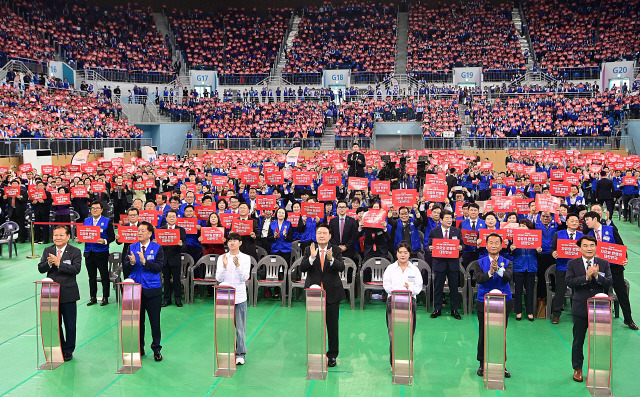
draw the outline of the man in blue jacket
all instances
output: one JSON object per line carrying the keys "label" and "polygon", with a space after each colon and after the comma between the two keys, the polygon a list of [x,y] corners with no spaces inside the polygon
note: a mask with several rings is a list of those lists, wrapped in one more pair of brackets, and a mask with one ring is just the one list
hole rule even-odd
{"label": "man in blue jacket", "polygon": [[90,217],[85,219],[84,226],[100,226],[100,237],[97,243],[86,243],[84,249],[85,262],[89,278],[90,296],[90,300],[87,304],[88,307],[97,303],[97,272],[100,272],[103,294],[101,306],[107,305],[110,292],[110,284],[108,267],[109,249],[109,244],[115,240],[115,236],[112,221],[102,215],[103,210],[103,206],[102,202],[97,200],[92,202],[90,209],[91,213]]}
{"label": "man in blue jacket", "polygon": [[154,352],[154,361],[162,361],[162,356],[160,343],[161,339],[160,316],[162,300],[162,285],[160,275],[164,262],[164,252],[162,246],[150,240],[155,229],[150,223],[143,221],[138,225],[138,242],[131,245],[127,256],[123,260],[123,267],[129,271],[131,279],[142,286],[142,290],[140,314],[140,355],[144,356],[145,319],[144,312],[146,311],[148,316],[152,334],[152,342],[151,347]]}

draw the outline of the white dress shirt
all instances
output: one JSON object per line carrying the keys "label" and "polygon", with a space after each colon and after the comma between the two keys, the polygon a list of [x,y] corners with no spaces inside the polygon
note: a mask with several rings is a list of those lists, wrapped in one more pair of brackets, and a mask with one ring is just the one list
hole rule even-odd
{"label": "white dress shirt", "polygon": [[409,287],[408,290],[410,290],[414,298],[422,291],[423,285],[422,276],[418,267],[410,262],[408,264],[403,272],[397,261],[387,267],[383,276],[383,287],[388,294],[390,294],[395,290],[407,290],[403,284],[408,283]]}
{"label": "white dress shirt", "polygon": [[[227,253],[218,257],[216,269],[216,279],[219,283],[231,286],[236,289],[235,298],[235,303],[236,305],[247,301],[246,282],[250,278],[251,257],[241,252],[236,255],[234,255]],[[225,255],[228,261],[227,268],[224,268],[223,259]],[[238,268],[234,262],[234,257],[237,257],[240,265]]]}

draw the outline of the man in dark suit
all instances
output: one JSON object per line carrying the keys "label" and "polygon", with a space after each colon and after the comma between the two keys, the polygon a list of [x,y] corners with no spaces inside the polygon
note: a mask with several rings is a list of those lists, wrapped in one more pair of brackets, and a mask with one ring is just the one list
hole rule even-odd
{"label": "man in dark suit", "polygon": [[[451,316],[457,319],[461,319],[458,309],[460,305],[460,298],[458,293],[459,275],[459,258],[439,258],[433,257],[431,266],[434,274],[434,310],[431,315],[431,318],[436,318],[441,315],[444,283],[446,277],[448,280],[451,298]],[[460,229],[451,226],[453,221],[453,213],[449,211],[445,210],[441,212],[441,226],[431,230],[428,240],[428,248],[431,254],[434,248],[433,243],[433,239],[456,239],[460,241],[459,250],[462,251],[462,237]]]}
{"label": "man in dark suit", "polygon": [[248,235],[242,235],[242,243],[240,247],[241,252],[251,256],[258,261],[258,257],[256,247],[256,239],[260,233],[258,219],[251,217],[249,205],[246,203],[242,203],[238,205],[238,212],[240,216],[240,220],[253,220],[253,231]]}
{"label": "man in dark suit", "polygon": [[607,173],[604,171],[600,171],[601,178],[597,181],[596,188],[596,198],[598,203],[602,204],[602,203],[606,204],[607,210],[609,214],[613,214],[614,202],[613,203],[614,186],[613,182],[607,177]]}
{"label": "man in dark suit", "polygon": [[320,224],[316,230],[317,248],[314,242],[305,249],[300,266],[300,270],[307,273],[305,289],[315,284],[321,286],[326,292],[326,324],[328,340],[328,348],[327,355],[329,368],[336,366],[336,361],[339,351],[339,337],[338,326],[340,301],[346,298],[340,274],[345,268],[341,250],[335,245],[330,243],[331,235],[329,227],[325,224]]}
{"label": "man in dark suit", "polygon": [[145,310],[149,319],[153,339],[151,347],[154,352],[154,360],[161,362],[163,358],[161,352],[162,346],[160,345],[161,339],[160,316],[161,310],[162,294],[160,273],[164,263],[164,252],[161,246],[151,240],[154,228],[150,223],[144,221],[139,223],[138,232],[138,242],[130,246],[129,253],[123,259],[123,268],[129,272],[130,278],[142,285],[142,290],[140,314],[140,350],[141,356],[145,355],[144,347],[145,325]]}
{"label": "man in dark suit", "polygon": [[[127,214],[128,222],[122,224],[122,226],[133,226],[137,227],[139,218],[139,209],[131,207],[127,210]],[[118,245],[123,244],[122,258],[127,255],[131,244],[132,243],[122,243],[119,241],[120,237],[119,233],[115,233],[115,241]],[[128,273],[123,273],[125,279],[129,277]]]}
{"label": "man in dark suit", "polygon": [[[49,222],[49,213],[53,202],[51,193],[45,190],[45,184],[42,180],[38,180],[36,184],[38,192],[44,192],[45,196],[44,198],[37,200],[32,200],[32,206],[34,214],[34,218],[35,222]],[[49,244],[49,225],[34,225],[34,239],[36,244]]]}
{"label": "man in dark suit", "polygon": [[355,258],[356,254],[355,249],[354,242],[360,235],[358,231],[359,226],[357,221],[346,214],[348,206],[345,201],[339,201],[337,205],[337,216],[329,221],[329,226],[331,237],[330,243],[336,246],[340,249],[342,256],[352,259],[357,263]]}
{"label": "man in dark suit", "polygon": [[[82,262],[82,254],[79,249],[68,244],[71,235],[69,226],[59,225],[53,229],[53,239],[54,245],[45,248],[38,266],[39,273],[47,273],[47,277],[60,284],[59,305],[59,312],[61,319],[59,332],[62,352],[64,361],[72,360],[76,342],[77,301],[81,298],[75,276],[80,273]],[[64,323],[64,333],[62,328]]]}
{"label": "man in dark suit", "polygon": [[566,275],[566,283],[573,291],[571,311],[573,316],[573,330],[572,363],[574,371],[573,380],[577,382],[583,382],[582,366],[584,358],[583,353],[584,340],[588,326],[588,313],[587,300],[599,293],[606,293],[612,284],[612,277],[609,264],[606,260],[595,257],[597,241],[594,236],[583,236],[577,241],[582,257],[568,261]]}
{"label": "man in dark suit", "polygon": [[359,151],[359,146],[357,143],[353,143],[352,148],[353,152],[347,156],[347,164],[349,165],[348,176],[358,177],[363,178],[365,177],[365,169],[366,163],[364,155]]}
{"label": "man in dark suit", "polygon": [[177,212],[173,210],[169,210],[166,214],[166,224],[158,228],[161,229],[178,229],[180,232],[180,240],[176,246],[163,246],[164,256],[163,274],[164,284],[164,300],[161,307],[165,307],[171,304],[171,293],[173,289],[176,306],[183,307],[182,301],[181,286],[181,258],[182,248],[186,243],[186,233],[184,229],[176,225],[177,216]]}
{"label": "man in dark suit", "polygon": [[115,179],[110,193],[111,199],[113,206],[113,212],[114,222],[119,222],[119,218],[120,214],[124,214],[128,206],[127,194],[129,194],[129,190],[127,186],[123,183],[123,177],[119,174]]}
{"label": "man in dark suit", "polygon": [[84,252],[85,262],[89,278],[90,294],[90,300],[87,304],[88,307],[97,303],[97,272],[100,272],[103,295],[101,306],[107,305],[110,292],[110,284],[108,267],[109,249],[109,244],[115,240],[115,236],[112,221],[102,215],[104,202],[98,201],[94,201],[91,205],[91,217],[84,220],[84,225],[91,226],[99,226],[100,230],[100,237],[97,243],[85,243]]}

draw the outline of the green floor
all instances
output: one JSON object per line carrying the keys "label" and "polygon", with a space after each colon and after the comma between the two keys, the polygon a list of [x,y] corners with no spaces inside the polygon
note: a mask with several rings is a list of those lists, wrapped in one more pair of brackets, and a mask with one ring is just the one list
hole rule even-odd
{"label": "green floor", "polygon": [[[78,277],[82,299],[78,307],[78,338],[73,360],[52,371],[36,371],[36,350],[34,288],[32,282],[43,278],[37,271],[37,259],[25,259],[31,247],[23,244],[19,250],[19,257],[9,260],[5,245],[0,264],[0,395],[29,396],[92,396],[175,395],[276,396],[354,396],[358,395],[385,396],[423,395],[440,396],[510,395],[515,396],[590,396],[584,385],[573,382],[570,353],[572,323],[570,315],[563,315],[560,325],[552,325],[549,320],[510,322],[508,329],[508,367],[513,377],[506,380],[506,392],[485,391],[480,377],[476,376],[477,363],[475,359],[478,327],[475,315],[465,316],[459,321],[447,316],[432,320],[421,306],[418,315],[414,349],[415,369],[413,386],[392,386],[388,363],[388,341],[382,303],[367,305],[364,311],[352,310],[344,302],[340,320],[340,354],[337,367],[331,369],[325,381],[306,381],[304,303],[294,303],[292,308],[282,308],[276,300],[260,300],[258,307],[249,308],[247,324],[247,363],[230,378],[213,378],[213,307],[211,301],[196,300],[195,304],[179,308],[172,306],[162,310],[163,361],[157,364],[149,355],[143,359],[143,368],[133,375],[117,375],[116,304],[87,307],[88,285],[85,268]],[[621,318],[614,320],[613,389],[615,396],[640,396],[638,369],[640,365],[640,334],[625,327]],[[629,248],[629,266],[625,274],[631,283],[631,302],[638,322],[640,318],[640,273],[637,267],[640,256],[640,228],[618,222],[623,238]],[[44,246],[36,246],[40,254]]]}

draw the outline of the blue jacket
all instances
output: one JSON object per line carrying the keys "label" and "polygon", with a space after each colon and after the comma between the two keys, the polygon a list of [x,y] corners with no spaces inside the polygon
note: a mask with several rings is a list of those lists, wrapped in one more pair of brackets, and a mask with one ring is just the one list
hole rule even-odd
{"label": "blue jacket", "polygon": [[[470,219],[466,219],[461,223],[460,228],[461,229],[468,230],[472,230],[471,224],[471,220]],[[476,222],[476,232],[480,229],[485,229],[486,227],[485,221],[477,217]],[[463,244],[463,252],[473,252],[477,250],[477,245],[469,245]]]}
{"label": "blue jacket", "polygon": [[[415,227],[413,218],[409,222],[410,233],[411,237],[411,245],[413,251],[418,251],[421,249],[421,245],[419,231],[417,227]],[[404,226],[401,221],[402,220],[398,219],[394,238],[394,250],[396,249],[399,243],[403,241],[403,230]]]}
{"label": "blue jacket", "polygon": [[[100,238],[104,239],[108,244],[89,243],[85,243],[84,251],[85,253],[92,252],[109,252],[109,244],[115,240],[115,236],[113,232],[113,227],[110,220],[102,215],[99,219],[97,224],[100,228]],[[84,220],[84,225],[93,226],[93,217],[90,216]],[[109,234],[109,228],[111,232]]]}
{"label": "blue jacket", "polygon": [[[510,281],[505,280],[496,273],[487,281],[479,284],[478,285],[477,301],[484,302],[484,295],[495,289],[499,290],[506,295],[506,301],[512,300],[512,297],[510,285]],[[491,264],[489,256],[479,259],[478,263],[483,272],[486,273],[490,270]],[[498,261],[498,266],[506,269],[510,262],[500,255]]]}
{"label": "blue jacket", "polygon": [[[164,252],[162,246],[152,241],[150,241],[145,252],[145,256],[146,262],[143,266],[138,253],[142,251],[140,242],[135,243],[130,246],[127,255],[123,260],[123,266],[132,267],[130,278],[142,285],[142,289],[150,289],[159,288],[162,286],[160,275],[164,262]],[[135,264],[131,264],[128,255],[134,254],[136,260]]]}
{"label": "blue jacket", "polygon": [[537,249],[524,249],[518,248],[513,251],[513,272],[521,272],[536,273],[538,266]]}
{"label": "blue jacket", "polygon": [[541,230],[542,232],[542,254],[549,254],[551,251],[553,240],[554,235],[557,231],[557,227],[553,221],[546,227],[540,222],[536,222],[536,229]]}
{"label": "blue jacket", "polygon": [[[271,247],[271,253],[280,252],[287,253],[291,252],[291,243],[293,240],[294,235],[293,232],[294,228],[292,227],[290,222],[286,220],[282,222],[282,227],[278,229],[278,221],[277,220],[270,222],[269,229],[269,240],[272,242]],[[275,234],[276,230],[278,230],[278,237],[276,239]],[[286,233],[286,238],[282,235]]]}
{"label": "blue jacket", "polygon": [[[556,271],[566,271],[569,258],[556,258]],[[566,230],[561,230],[557,232],[557,239],[563,239],[570,240],[569,232],[565,229]],[[574,242],[584,235],[577,230],[574,237]]]}

